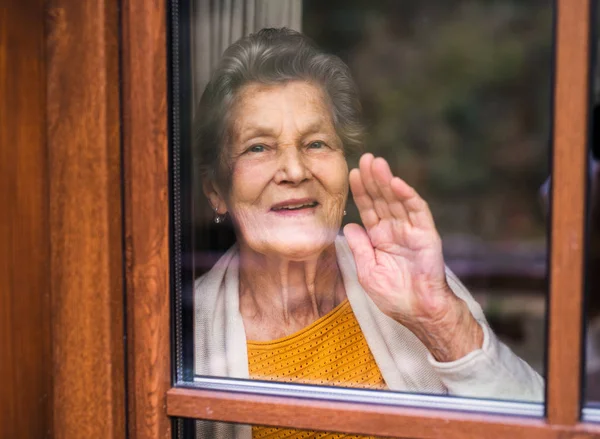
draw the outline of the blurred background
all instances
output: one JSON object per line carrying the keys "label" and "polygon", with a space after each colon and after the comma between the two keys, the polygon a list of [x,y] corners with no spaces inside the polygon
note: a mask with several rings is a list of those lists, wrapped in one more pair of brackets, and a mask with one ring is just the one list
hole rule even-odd
{"label": "blurred background", "polygon": [[[393,171],[414,186],[429,203],[444,243],[446,261],[475,295],[497,333],[523,358],[543,374],[546,291],[547,224],[539,189],[549,176],[553,23],[553,3],[547,0],[492,1],[488,0],[413,1],[407,0],[303,0],[302,30],[326,50],[337,54],[350,65],[361,93],[367,130],[366,149],[389,160]],[[349,221],[359,222],[357,211],[350,208]]]}

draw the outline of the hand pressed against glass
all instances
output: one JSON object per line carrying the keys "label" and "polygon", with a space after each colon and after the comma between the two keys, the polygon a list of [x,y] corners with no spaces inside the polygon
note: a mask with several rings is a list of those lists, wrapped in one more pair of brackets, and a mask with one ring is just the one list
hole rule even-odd
{"label": "hand pressed against glass", "polygon": [[355,258],[360,283],[379,308],[383,312],[408,328],[425,344],[438,361],[455,360],[480,347],[483,341],[483,334],[481,328],[469,311],[465,302],[457,298],[449,287],[446,279],[441,240],[427,204],[412,188],[399,178],[392,175],[388,163],[383,159],[366,154],[361,158],[359,169],[353,169],[350,173],[350,186],[366,230],[355,224],[345,226],[344,232]]}

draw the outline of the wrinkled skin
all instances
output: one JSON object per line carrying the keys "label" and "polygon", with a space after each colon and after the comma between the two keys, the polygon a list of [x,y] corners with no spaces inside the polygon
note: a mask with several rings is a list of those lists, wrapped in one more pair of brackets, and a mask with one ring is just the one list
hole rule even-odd
{"label": "wrinkled skin", "polygon": [[[229,159],[231,171],[230,187],[223,188],[213,182],[204,182],[204,191],[218,214],[229,213],[234,224],[240,246],[240,307],[248,340],[270,340],[294,333],[330,311],[346,297],[337,264],[333,242],[341,224],[349,184],[365,228],[353,223],[345,227],[344,232],[355,258],[360,283],[381,311],[410,329],[425,345],[438,361],[453,361],[482,346],[482,330],[468,310],[466,304],[452,293],[446,281],[441,243],[428,206],[409,185],[392,174],[386,160],[366,154],[361,158],[359,168],[348,173],[341,142],[335,130],[330,109],[321,89],[309,83],[299,81],[273,86],[249,84],[240,92],[232,114],[233,123]],[[309,205],[298,210],[278,210],[288,200],[306,200]]]}

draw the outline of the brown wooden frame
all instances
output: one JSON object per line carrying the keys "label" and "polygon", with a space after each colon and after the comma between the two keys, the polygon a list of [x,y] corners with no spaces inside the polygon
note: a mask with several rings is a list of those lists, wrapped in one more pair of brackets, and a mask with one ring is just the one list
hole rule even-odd
{"label": "brown wooden frame", "polygon": [[126,436],[124,312],[121,175],[119,33],[119,0],[84,2],[77,0],[0,0],[0,218],[0,310],[0,358],[3,387],[0,393],[0,438],[50,438],[93,437],[119,439]]}
{"label": "brown wooden frame", "polygon": [[169,434],[168,417],[192,417],[212,420],[373,434],[421,438],[458,438],[486,436],[504,438],[575,438],[600,437],[600,427],[580,422],[580,404],[581,318],[585,199],[586,139],[588,107],[588,88],[590,17],[590,0],[557,0],[555,82],[553,200],[548,354],[547,417],[543,419],[527,419],[511,416],[457,413],[452,411],[380,407],[370,405],[175,388],[169,389],[169,291],[167,119],[166,35],[165,22],[167,16],[164,2],[149,2],[145,0],[125,0],[122,13],[123,33],[123,80],[124,141],[127,289],[129,370],[130,434],[137,438],[166,438]]}
{"label": "brown wooden frame", "polygon": [[46,150],[46,61],[38,55],[44,52],[45,45],[43,0],[25,0],[9,6],[9,0],[0,0],[0,376],[3,380],[0,395],[0,437],[31,439],[44,437],[45,432],[52,428],[52,375],[51,366],[52,352],[50,298],[48,281],[50,274],[48,261],[50,257],[49,204],[47,195],[48,177],[48,160]]}
{"label": "brown wooden frame", "polygon": [[[100,0],[92,2],[73,0],[48,0],[39,5],[39,12],[45,15],[46,46],[37,56],[47,61],[46,90],[46,124],[48,172],[49,184],[45,187],[49,202],[50,272],[48,284],[52,325],[52,363],[45,366],[52,370],[52,401],[53,429],[47,433],[56,438],[95,437],[120,439],[125,437],[126,424],[125,373],[125,346],[123,340],[123,270],[122,233],[119,59],[119,7],[117,0]],[[8,9],[20,7],[15,4]]]}
{"label": "brown wooden frame", "polygon": [[170,345],[169,227],[167,116],[167,18],[166,1],[127,0],[122,2],[122,63],[123,139],[126,277],[127,292],[128,390],[129,433],[132,438],[170,438],[171,423],[165,412],[167,390],[171,384]]}

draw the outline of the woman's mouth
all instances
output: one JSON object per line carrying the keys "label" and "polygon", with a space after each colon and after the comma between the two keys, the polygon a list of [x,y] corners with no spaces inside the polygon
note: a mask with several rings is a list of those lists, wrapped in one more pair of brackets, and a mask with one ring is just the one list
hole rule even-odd
{"label": "woman's mouth", "polygon": [[303,199],[301,200],[290,200],[274,205],[270,210],[281,214],[288,214],[306,212],[315,208],[320,204],[316,200],[308,199]]}

